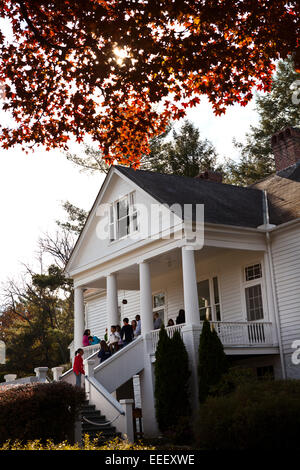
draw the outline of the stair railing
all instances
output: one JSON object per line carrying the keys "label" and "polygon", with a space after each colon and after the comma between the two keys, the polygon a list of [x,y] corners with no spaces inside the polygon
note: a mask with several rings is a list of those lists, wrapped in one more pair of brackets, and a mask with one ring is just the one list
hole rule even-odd
{"label": "stair railing", "polygon": [[105,425],[113,423],[117,431],[121,433],[124,438],[131,442],[134,441],[133,416],[132,409],[134,400],[128,399],[117,401],[96,379],[93,375],[95,365],[94,360],[90,359],[85,361],[86,372],[89,374],[85,378],[85,387],[88,398],[90,404],[94,405],[97,409],[101,410],[101,414],[105,415],[108,420]]}

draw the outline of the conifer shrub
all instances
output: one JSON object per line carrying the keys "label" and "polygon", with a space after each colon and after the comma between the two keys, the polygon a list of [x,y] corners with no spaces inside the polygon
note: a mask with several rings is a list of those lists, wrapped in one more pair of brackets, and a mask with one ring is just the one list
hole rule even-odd
{"label": "conifer shrub", "polygon": [[198,449],[207,450],[248,450],[257,449],[266,451],[271,450],[297,450],[299,445],[300,409],[300,380],[278,381],[257,381],[245,383],[237,387],[234,392],[221,396],[213,397],[209,396],[204,404],[199,407],[199,417],[195,429],[196,444]]}
{"label": "conifer shrub", "polygon": [[228,368],[228,363],[222,343],[219,338],[216,331],[211,329],[210,324],[207,320],[204,320],[200,337],[199,352],[198,375],[199,399],[200,403],[204,403],[210,392],[211,388],[216,386],[219,382],[223,374],[227,372]]}
{"label": "conifer shrub", "polygon": [[66,440],[72,443],[74,436],[74,431],[76,416],[78,410],[80,406],[85,400],[85,394],[83,390],[63,382],[17,386],[0,388],[0,444],[9,440],[13,441],[17,440],[24,442],[31,440],[39,439],[43,442],[49,439],[56,443]]}
{"label": "conifer shrub", "polygon": [[188,355],[186,349],[179,332],[175,332],[172,339],[169,338],[164,326],[160,329],[159,340],[156,352],[155,373],[155,394],[156,416],[160,430],[165,433],[170,432],[176,436],[180,435],[181,429],[186,433],[186,419],[190,414],[191,411],[188,393],[189,381],[190,374],[189,370]]}

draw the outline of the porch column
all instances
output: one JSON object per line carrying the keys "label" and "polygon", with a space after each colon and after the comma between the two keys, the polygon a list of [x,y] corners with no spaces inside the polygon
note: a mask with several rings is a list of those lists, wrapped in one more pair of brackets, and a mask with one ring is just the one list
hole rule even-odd
{"label": "porch column", "polygon": [[115,272],[106,277],[107,299],[107,304],[108,326],[108,334],[109,334],[111,326],[119,324],[118,298],[117,280]]}
{"label": "porch column", "polygon": [[141,331],[143,335],[153,330],[153,324],[152,303],[152,299],[151,278],[150,267],[149,263],[145,262],[141,262],[139,265],[139,272],[140,294],[140,304],[141,326]]}
{"label": "porch column", "polygon": [[85,311],[84,304],[83,289],[78,287],[74,288],[74,347],[77,352],[77,349],[82,347],[82,340],[85,327]]}
{"label": "porch column", "polygon": [[182,247],[182,260],[183,282],[184,299],[185,315],[186,324],[195,325],[200,325],[199,305],[197,287],[196,270],[195,266],[194,249],[187,247]]}

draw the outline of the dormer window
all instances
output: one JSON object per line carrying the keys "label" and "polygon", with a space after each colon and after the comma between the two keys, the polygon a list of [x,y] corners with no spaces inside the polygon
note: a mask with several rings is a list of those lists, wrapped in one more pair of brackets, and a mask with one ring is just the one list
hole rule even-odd
{"label": "dormer window", "polygon": [[133,192],[129,194],[114,202],[110,207],[110,221],[109,225],[110,241],[118,240],[124,238],[138,230],[137,212],[136,205],[136,194],[137,193]]}

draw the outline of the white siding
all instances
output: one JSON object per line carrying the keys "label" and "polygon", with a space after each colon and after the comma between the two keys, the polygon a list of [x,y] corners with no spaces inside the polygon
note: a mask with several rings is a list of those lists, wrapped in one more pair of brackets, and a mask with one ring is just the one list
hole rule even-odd
{"label": "white siding", "polygon": [[101,339],[103,339],[107,325],[106,304],[106,300],[105,296],[101,296],[93,299],[89,299],[86,304],[86,327],[91,330],[91,334],[97,336]]}
{"label": "white siding", "polygon": [[281,232],[275,233],[272,243],[272,248],[275,278],[281,327],[281,334],[288,378],[300,378],[300,366],[293,365],[291,361],[291,355],[294,350],[291,347],[293,341],[300,338],[300,232],[299,227],[294,227]]}

